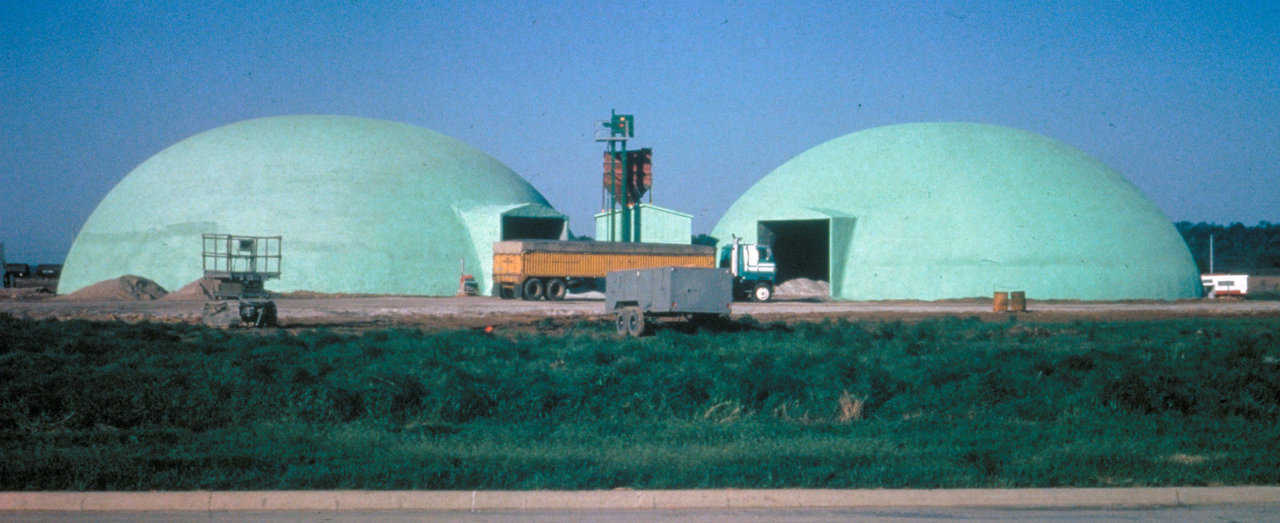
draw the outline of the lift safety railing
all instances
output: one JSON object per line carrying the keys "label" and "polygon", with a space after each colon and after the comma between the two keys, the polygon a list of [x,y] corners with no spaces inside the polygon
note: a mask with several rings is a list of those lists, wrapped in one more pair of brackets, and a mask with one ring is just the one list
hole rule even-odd
{"label": "lift safety railing", "polygon": [[280,277],[281,271],[282,247],[282,236],[249,236],[225,234],[203,234],[202,264],[205,277],[216,279],[236,281],[261,281]]}

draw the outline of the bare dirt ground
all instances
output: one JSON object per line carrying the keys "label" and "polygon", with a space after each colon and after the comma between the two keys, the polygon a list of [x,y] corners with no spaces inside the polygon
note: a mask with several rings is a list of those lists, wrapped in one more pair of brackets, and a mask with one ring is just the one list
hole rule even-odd
{"label": "bare dirt ground", "polygon": [[[1029,300],[1026,313],[992,313],[991,300],[901,301],[850,302],[809,299],[779,300],[767,303],[735,303],[732,308],[734,317],[750,316],[760,321],[819,321],[830,318],[882,321],[912,321],[936,317],[977,317],[990,321],[1006,321],[1014,314],[1019,321],[1127,321],[1191,317],[1280,317],[1280,301],[1241,300],[1237,301],[1194,300],[1173,301],[1086,302]],[[585,320],[592,321],[607,319],[602,300],[589,297],[572,298],[559,302],[534,302],[483,297],[346,296],[294,295],[275,299],[282,328],[322,327],[369,328],[391,327],[436,328],[471,328],[543,324],[549,327]],[[205,300],[200,299],[112,300],[24,299],[0,299],[0,313],[31,319],[75,319],[198,323]]]}

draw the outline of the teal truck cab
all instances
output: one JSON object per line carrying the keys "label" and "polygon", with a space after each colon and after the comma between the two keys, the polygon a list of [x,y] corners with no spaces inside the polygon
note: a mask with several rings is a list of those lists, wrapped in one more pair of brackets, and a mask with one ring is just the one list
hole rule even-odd
{"label": "teal truck cab", "polygon": [[734,235],[732,244],[724,246],[721,250],[719,264],[720,268],[728,268],[733,276],[734,295],[735,299],[744,297],[752,301],[764,302],[772,299],[774,282],[776,274],[776,266],[771,248],[763,245],[741,243],[740,239]]}

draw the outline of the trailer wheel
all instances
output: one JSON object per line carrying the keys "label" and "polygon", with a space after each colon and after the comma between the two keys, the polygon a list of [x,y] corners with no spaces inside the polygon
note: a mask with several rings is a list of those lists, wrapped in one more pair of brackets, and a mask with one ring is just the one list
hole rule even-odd
{"label": "trailer wheel", "polygon": [[522,297],[526,300],[539,300],[544,298],[544,286],[542,280],[535,278],[529,278],[524,282],[522,290],[523,290]]}
{"label": "trailer wheel", "polygon": [[751,296],[752,301],[761,302],[766,302],[771,299],[773,290],[770,284],[766,282],[761,282],[756,285],[752,291]]}
{"label": "trailer wheel", "polygon": [[554,301],[559,301],[564,299],[567,293],[567,285],[564,279],[558,278],[552,278],[546,284],[546,299]]}
{"label": "trailer wheel", "polygon": [[646,331],[646,326],[644,314],[642,311],[637,308],[630,308],[627,317],[627,330],[628,334],[634,337],[639,337],[644,335]]}
{"label": "trailer wheel", "polygon": [[620,309],[615,314],[615,325],[616,331],[619,336],[624,336],[628,334],[629,314],[629,309]]}

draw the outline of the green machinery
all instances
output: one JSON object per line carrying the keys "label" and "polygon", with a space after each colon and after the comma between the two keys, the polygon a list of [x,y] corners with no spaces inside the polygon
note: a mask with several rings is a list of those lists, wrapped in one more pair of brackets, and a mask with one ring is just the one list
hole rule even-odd
{"label": "green machinery", "polygon": [[[608,199],[607,215],[608,223],[603,232],[598,226],[598,237],[602,231],[607,237],[596,240],[631,243],[641,241],[641,198],[647,193],[652,204],[652,150],[647,148],[636,150],[627,150],[627,140],[634,137],[634,115],[611,112],[611,119],[601,123],[601,128],[597,130],[596,141],[608,143],[604,155],[604,174],[602,200]],[[722,249],[720,266],[729,269],[733,277],[733,296],[764,302],[772,299],[776,268],[771,248],[766,245],[744,244],[735,235],[733,244]],[[620,214],[621,220],[615,220],[614,216]]]}
{"label": "green machinery", "polygon": [[607,197],[609,214],[620,213],[621,219],[616,227],[611,217],[608,228],[608,238],[596,238],[600,240],[623,242],[637,242],[640,238],[639,214],[637,205],[652,186],[652,150],[647,148],[635,150],[627,150],[627,140],[634,137],[634,115],[621,114],[611,111],[611,118],[601,123],[601,129],[597,129],[596,141],[608,144],[603,159],[604,174],[602,198],[602,208]]}
{"label": "green machinery", "polygon": [[205,305],[204,318],[206,323],[230,326],[237,321],[257,327],[274,326],[277,322],[277,309],[264,285],[266,280],[279,278],[282,254],[282,236],[250,236],[223,234],[203,234],[202,263],[205,280],[214,283],[209,292],[214,301]]}

